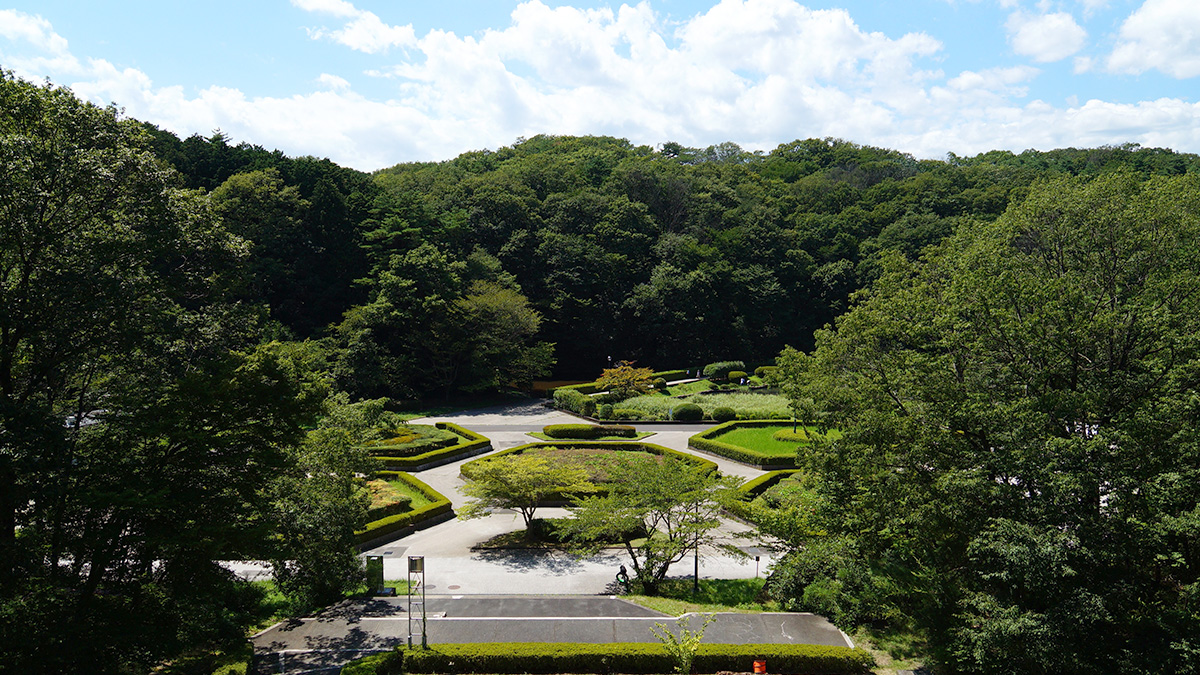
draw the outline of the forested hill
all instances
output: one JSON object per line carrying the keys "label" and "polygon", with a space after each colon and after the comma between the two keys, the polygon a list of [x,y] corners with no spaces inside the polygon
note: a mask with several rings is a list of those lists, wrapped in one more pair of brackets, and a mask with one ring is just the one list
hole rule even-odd
{"label": "forested hill", "polygon": [[[297,337],[331,334],[341,350],[340,383],[360,395],[403,395],[371,372],[401,374],[431,366],[437,377],[408,377],[408,390],[486,388],[492,379],[472,373],[469,356],[433,353],[427,345],[465,337],[434,320],[437,306],[457,308],[474,296],[477,317],[488,307],[507,307],[507,319],[475,328],[529,347],[510,358],[508,377],[536,371],[547,360],[546,343],[553,343],[557,375],[594,377],[608,356],[661,364],[696,363],[726,357],[767,362],[786,344],[808,349],[813,332],[846,310],[849,294],[875,278],[879,250],[896,248],[913,257],[966,221],[993,220],[1034,183],[1053,176],[1121,171],[1168,175],[1200,171],[1200,156],[1130,146],[1014,153],[995,151],[974,157],[919,161],[903,153],[832,139],[796,140],[766,153],[747,153],[732,142],[699,150],[668,142],[659,150],[615,138],[537,136],[494,151],[469,152],[446,162],[401,164],[371,176],[311,158],[294,159],[247,144],[232,146],[223,135],[180,139],[155,129],[155,151],[181,171],[188,186],[210,189],[230,228],[253,241],[253,293],[269,301],[273,315]],[[399,288],[423,298],[416,306],[397,308]]]}

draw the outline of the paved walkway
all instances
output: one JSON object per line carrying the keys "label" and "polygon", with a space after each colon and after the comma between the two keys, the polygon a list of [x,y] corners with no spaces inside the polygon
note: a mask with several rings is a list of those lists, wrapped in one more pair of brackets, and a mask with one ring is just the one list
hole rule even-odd
{"label": "paved walkway", "polygon": [[[471,551],[472,547],[497,535],[522,529],[524,524],[517,512],[502,510],[482,519],[447,521],[365,552],[385,556],[384,574],[387,579],[406,578],[406,556],[425,556],[427,588],[432,591],[465,594],[515,593],[520,594],[611,593],[617,568],[629,561],[623,549],[615,549],[584,560],[564,552],[535,550]],[[448,421],[479,431],[489,437],[496,452],[539,440],[527,434],[549,424],[579,422],[576,417],[546,407],[540,400],[412,421],[425,424]],[[742,538],[751,528],[735,521],[726,521],[720,530],[723,544],[731,544],[745,551],[747,558],[736,559],[714,550],[701,549],[700,578],[751,578],[764,573],[773,561],[770,551],[758,541]],[[762,471],[720,457],[687,449],[687,438],[712,425],[654,427],[649,425],[642,429],[656,432],[647,441],[715,461],[723,474],[749,478],[761,475]],[[457,505],[465,503],[460,472],[463,463],[479,458],[474,457],[414,474]],[[675,575],[691,574],[695,563],[690,557],[671,568]],[[566,517],[565,509],[544,508],[537,512],[542,517]]]}
{"label": "paved walkway", "polygon": [[[658,642],[651,630],[657,623],[676,628],[674,619],[614,597],[527,597],[495,596],[469,597],[437,595],[427,597],[425,638],[428,644],[486,642],[567,642],[571,643]],[[421,642],[419,622],[409,622],[406,598],[347,601],[326,610],[311,618],[286,621],[254,637],[259,673],[295,673],[331,671],[361,655],[386,651],[408,643],[411,624],[414,644]],[[852,642],[825,619],[811,614],[786,613],[739,614],[721,613],[705,632],[705,643],[795,643],[853,647]],[[703,620],[695,618],[693,629]]]}

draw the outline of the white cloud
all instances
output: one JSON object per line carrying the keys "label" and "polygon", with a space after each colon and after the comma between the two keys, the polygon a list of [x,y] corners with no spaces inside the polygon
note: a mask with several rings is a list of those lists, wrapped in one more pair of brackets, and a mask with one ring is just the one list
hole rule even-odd
{"label": "white cloud", "polygon": [[322,73],[317,79],[318,82],[332,89],[337,90],[347,89],[350,87],[350,83],[344,78],[334,75],[326,73]]}
{"label": "white cloud", "polygon": [[308,29],[309,36],[315,39],[328,37],[339,43],[356,50],[371,54],[384,53],[394,46],[407,47],[415,44],[415,34],[411,24],[403,26],[395,26],[385,23],[374,13],[359,9],[345,0],[292,0],[292,4],[305,11],[330,14],[348,20],[341,28],[330,30],[323,28]]}
{"label": "white cloud", "polygon": [[[130,115],[186,135],[221,129],[235,138],[298,155],[315,154],[364,171],[412,160],[442,160],[467,150],[510,144],[516,137],[540,134],[609,134],[651,145],[671,140],[699,147],[731,140],[749,149],[767,149],[796,138],[834,136],[931,157],[999,149],[1048,148],[1130,142],[1200,151],[1200,106],[1173,98],[1131,104],[1024,101],[1041,70],[1030,65],[941,73],[941,43],[923,32],[896,36],[863,30],[845,10],[812,10],[793,0],[726,0],[683,22],[667,25],[646,2],[609,9],[552,8],[536,0],[517,5],[508,26],[466,37],[436,29],[420,36],[388,24],[342,0],[292,0],[297,7],[342,19],[335,32],[362,52],[403,45],[402,53],[369,62],[392,90],[384,99],[363,97],[332,64],[310,76],[311,91],[268,98],[226,87],[193,89],[153,83],[145,73],[96,58],[79,63],[46,21],[27,15],[0,24],[0,57],[66,64],[27,72],[31,80],[51,75],[94,103],[118,102]],[[1087,57],[1078,56],[1075,69],[1087,66]],[[353,37],[360,21],[364,34]]]}
{"label": "white cloud", "polygon": [[1179,79],[1200,76],[1200,4],[1192,0],[1147,0],[1144,4],[1125,20],[1120,29],[1118,42],[1108,61],[1109,71],[1138,74],[1155,69]]}
{"label": "white cloud", "polygon": [[1071,15],[1064,12],[1036,15],[1028,15],[1020,10],[1010,15],[1006,25],[1013,50],[1018,54],[1031,57],[1037,62],[1049,62],[1058,61],[1076,53],[1086,44],[1087,32],[1077,24]]}
{"label": "white cloud", "polygon": [[51,72],[78,72],[80,63],[69,52],[67,40],[55,32],[50,22],[40,16],[31,15],[17,10],[5,9],[0,11],[0,37],[12,42],[25,43],[40,53],[34,56],[23,56],[21,48],[12,54],[7,50],[0,50],[0,62],[20,74],[36,78],[42,73]]}

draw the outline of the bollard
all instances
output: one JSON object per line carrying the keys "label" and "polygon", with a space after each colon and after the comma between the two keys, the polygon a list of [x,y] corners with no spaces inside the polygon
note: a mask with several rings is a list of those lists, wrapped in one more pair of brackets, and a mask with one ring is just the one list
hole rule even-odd
{"label": "bollard", "polygon": [[755,660],[753,663],[753,672],[757,675],[764,674],[767,672],[766,667],[766,660]]}

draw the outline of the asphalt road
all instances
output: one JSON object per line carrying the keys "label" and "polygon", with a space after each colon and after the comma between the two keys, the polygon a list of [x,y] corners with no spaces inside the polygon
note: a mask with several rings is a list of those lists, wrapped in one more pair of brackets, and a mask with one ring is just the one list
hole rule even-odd
{"label": "asphalt road", "polygon": [[[426,639],[429,644],[487,642],[567,642],[571,643],[658,642],[650,629],[659,623],[674,628],[676,620],[615,597],[595,596],[528,597],[524,596],[439,596],[426,597]],[[254,637],[259,673],[282,673],[329,672],[362,655],[386,651],[408,642],[410,625],[405,598],[347,601],[309,618],[287,621]],[[824,618],[809,614],[781,613],[743,614],[721,613],[705,632],[705,642],[721,644],[767,643],[853,646],[849,639]],[[419,623],[413,622],[415,644],[420,642]]]}

